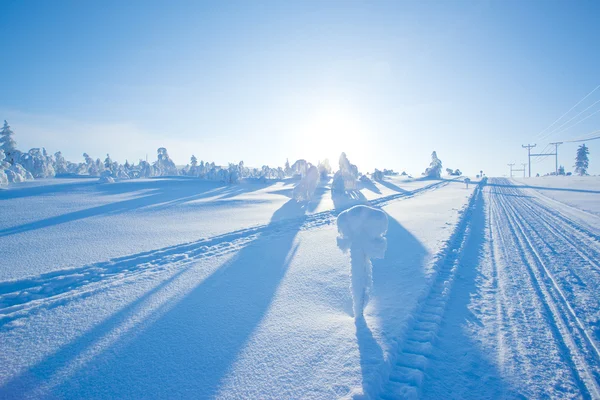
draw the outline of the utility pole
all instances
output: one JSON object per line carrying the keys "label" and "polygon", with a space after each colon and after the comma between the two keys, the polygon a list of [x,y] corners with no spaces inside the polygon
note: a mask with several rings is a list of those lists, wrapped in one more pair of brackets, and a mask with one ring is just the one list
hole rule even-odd
{"label": "utility pole", "polygon": [[550,144],[555,146],[555,174],[558,175],[558,146],[564,143],[562,142],[553,142],[555,143],[550,143]]}
{"label": "utility pole", "polygon": [[509,163],[511,164],[507,164],[510,168],[510,176],[512,179],[513,175],[513,171],[512,167],[516,164],[513,163]]}
{"label": "utility pole", "polygon": [[522,145],[523,148],[527,148],[528,150],[528,157],[529,173],[529,177],[531,177],[531,148],[537,147],[536,146],[536,144],[530,145],[532,144],[527,144],[529,145]]}
{"label": "utility pole", "polygon": [[523,176],[525,179],[525,166],[527,166],[527,163],[522,163],[523,169],[522,168],[523,172]]}

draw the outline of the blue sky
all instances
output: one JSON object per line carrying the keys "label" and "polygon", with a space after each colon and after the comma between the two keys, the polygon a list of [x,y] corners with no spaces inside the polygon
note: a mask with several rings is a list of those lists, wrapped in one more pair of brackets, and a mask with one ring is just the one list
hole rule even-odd
{"label": "blue sky", "polygon": [[[165,146],[178,164],[185,164],[192,153],[200,159],[223,163],[244,160],[247,165],[283,165],[286,159],[305,158],[313,162],[328,156],[334,163],[342,150],[364,173],[376,167],[419,173],[427,166],[432,149],[437,151],[445,166],[473,174],[482,169],[490,175],[507,174],[506,162],[526,162],[524,143],[535,141],[540,133],[600,83],[598,41],[600,37],[600,3],[595,1],[402,1],[380,2],[346,1],[251,2],[153,1],[27,1],[5,0],[0,3],[0,47],[4,53],[0,65],[0,118],[9,120],[20,148],[44,147],[53,152],[60,149],[71,161],[79,161],[83,152],[102,159],[107,152],[116,160],[154,159],[157,147]],[[566,140],[600,129],[600,112],[570,128],[538,142],[541,151],[549,140]],[[562,145],[558,161],[572,171],[576,144]],[[591,173],[600,174],[600,140],[590,143]],[[599,89],[553,128],[600,99]],[[532,165],[532,172],[550,172],[555,166],[551,158]],[[600,102],[571,122],[575,123],[600,108]]]}

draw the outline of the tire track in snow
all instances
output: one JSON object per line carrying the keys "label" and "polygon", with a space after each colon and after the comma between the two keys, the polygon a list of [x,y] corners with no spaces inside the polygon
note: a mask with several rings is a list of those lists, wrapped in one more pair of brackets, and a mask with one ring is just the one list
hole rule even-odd
{"label": "tire track in snow", "polygon": [[[534,243],[532,237],[535,233],[530,226],[528,230],[525,221],[536,220],[540,213],[521,213],[514,204],[523,201],[512,192],[511,196],[500,195],[495,197],[501,211],[505,217],[507,233],[503,236],[511,239],[516,248],[520,262],[513,263],[512,269],[524,266],[529,276],[529,282],[523,282],[522,292],[532,292],[538,300],[546,317],[542,323],[538,322],[531,328],[539,330],[545,325],[550,329],[561,354],[561,358],[569,367],[576,384],[584,397],[600,398],[600,392],[598,386],[598,351],[593,341],[583,325],[551,272],[540,255],[540,250]],[[499,189],[501,194],[510,194],[507,190]],[[536,335],[535,331],[529,331],[527,335]]]}
{"label": "tire track in snow", "polygon": [[415,398],[419,396],[425,376],[425,372],[433,353],[436,340],[455,278],[461,261],[461,257],[465,246],[469,239],[472,227],[472,216],[476,208],[483,206],[482,191],[482,184],[478,184],[467,205],[462,211],[462,215],[445,247],[439,254],[434,268],[436,275],[429,289],[429,293],[420,301],[418,308],[414,312],[404,340],[399,344],[397,353],[392,355],[389,360],[390,368],[384,383],[381,388],[381,393],[374,393],[373,396],[388,400],[402,398]]}
{"label": "tire track in snow", "polygon": [[[76,298],[90,296],[111,286],[125,284],[141,278],[164,272],[188,267],[192,264],[204,259],[222,256],[238,251],[259,237],[280,235],[293,229],[307,230],[334,223],[336,217],[343,209],[325,211],[301,217],[286,219],[278,222],[251,227],[196,241],[122,257],[77,268],[64,269],[20,280],[0,282],[0,327],[18,318],[24,317],[37,310],[56,307]],[[414,190],[382,197],[371,201],[371,205],[379,207],[392,201],[410,198],[447,185],[450,181],[444,180]]]}

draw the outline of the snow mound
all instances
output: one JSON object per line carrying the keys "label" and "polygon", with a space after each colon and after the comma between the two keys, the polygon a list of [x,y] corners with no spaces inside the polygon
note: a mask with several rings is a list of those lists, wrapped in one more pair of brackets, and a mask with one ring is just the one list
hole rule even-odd
{"label": "snow mound", "polygon": [[113,183],[115,182],[114,178],[108,175],[103,175],[105,176],[100,177],[98,182],[101,183]]}
{"label": "snow mound", "polygon": [[338,232],[340,236],[338,238],[338,245],[343,251],[347,250],[354,246],[358,246],[365,252],[367,257],[372,258],[383,258],[387,246],[387,242],[384,236],[388,228],[388,219],[386,213],[378,209],[362,205],[357,205],[343,212],[338,216],[337,221]]}

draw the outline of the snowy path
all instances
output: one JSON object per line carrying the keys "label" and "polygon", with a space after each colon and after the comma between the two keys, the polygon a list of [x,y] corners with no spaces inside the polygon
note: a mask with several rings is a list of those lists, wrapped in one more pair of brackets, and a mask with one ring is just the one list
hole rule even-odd
{"label": "snowy path", "polygon": [[577,210],[546,198],[535,191],[524,188],[504,179],[494,179],[473,200],[465,230],[457,229],[456,255],[443,262],[440,274],[429,295],[414,316],[414,324],[403,346],[382,397],[473,398],[525,397],[530,398],[600,398],[599,305],[597,290],[600,284],[600,248],[597,217]]}

